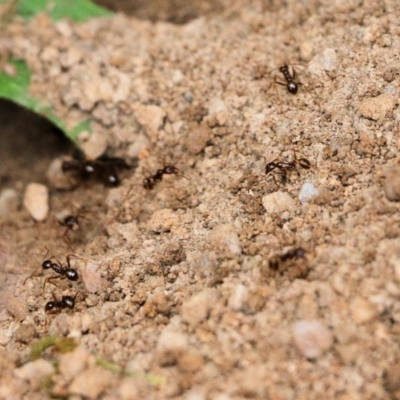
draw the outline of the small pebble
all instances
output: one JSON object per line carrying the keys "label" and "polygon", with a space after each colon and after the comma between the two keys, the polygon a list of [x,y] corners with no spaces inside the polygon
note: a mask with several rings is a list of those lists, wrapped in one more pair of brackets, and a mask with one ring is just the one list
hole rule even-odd
{"label": "small pebble", "polygon": [[109,371],[97,366],[94,366],[78,374],[72,382],[69,388],[69,392],[73,394],[77,394],[85,398],[92,399],[98,399],[101,393],[111,384],[113,377],[112,372]]}
{"label": "small pebble", "polygon": [[209,241],[216,250],[220,252],[222,251],[238,255],[242,253],[242,249],[239,237],[234,226],[229,224],[223,224],[217,226],[213,229],[209,235]]}
{"label": "small pebble", "polygon": [[186,349],[188,346],[188,340],[187,336],[183,333],[177,331],[173,331],[170,327],[166,327],[162,332],[158,340],[157,346],[158,350],[180,351]]}
{"label": "small pebble", "polygon": [[142,398],[139,393],[138,386],[138,384],[130,377],[126,377],[121,379],[121,381],[118,388],[118,395],[121,400],[139,400]]}
{"label": "small pebble", "polygon": [[215,305],[218,298],[217,290],[211,289],[204,289],[204,290],[194,295],[188,300],[183,304],[181,314],[183,321],[189,324],[192,328],[196,326],[207,319],[210,311]]}
{"label": "small pebble", "polygon": [[243,308],[248,297],[248,290],[244,285],[238,284],[235,288],[228,300],[228,307],[235,311],[239,311]]}
{"label": "small pebble", "polygon": [[31,324],[21,324],[14,334],[14,341],[26,344],[30,343],[37,333],[35,325]]}
{"label": "small pebble", "polygon": [[81,271],[82,279],[84,283],[86,288],[90,293],[94,293],[99,291],[103,284],[103,281],[101,277],[101,272],[100,265],[90,261],[88,261],[85,266]]}
{"label": "small pebble", "polygon": [[184,373],[186,372],[193,373],[197,372],[202,368],[204,364],[204,360],[201,354],[199,354],[193,351],[184,352],[184,353],[178,357],[177,364],[180,371]]}
{"label": "small pebble", "polygon": [[290,195],[285,192],[278,191],[267,195],[262,198],[262,203],[265,209],[269,213],[281,213],[288,210],[293,210],[296,208],[296,204]]}
{"label": "small pebble", "polygon": [[210,100],[210,101],[208,109],[208,113],[210,118],[214,118],[219,126],[221,126],[225,125],[227,121],[229,116],[228,109],[224,101],[218,98],[214,98]]}
{"label": "small pebble", "polygon": [[359,297],[353,299],[351,303],[350,307],[354,321],[359,324],[363,324],[368,322],[374,319],[378,314],[376,307],[371,303],[364,299]]}
{"label": "small pebble", "polygon": [[180,217],[170,209],[161,209],[153,213],[150,219],[147,223],[147,226],[149,230],[156,233],[169,232],[175,228],[179,226],[180,221]]}
{"label": "small pebble", "polygon": [[140,105],[134,105],[134,109],[135,115],[138,121],[143,127],[150,136],[156,135],[161,128],[163,127],[166,116],[165,111],[161,108],[155,105],[144,105],[138,104]]}
{"label": "small pebble", "polygon": [[376,121],[383,122],[383,120],[388,113],[392,111],[396,103],[396,98],[390,94],[386,93],[380,95],[376,97],[368,98],[364,98],[361,103],[359,107],[359,112],[362,117]]}
{"label": "small pebble", "polygon": [[44,185],[36,183],[30,183],[26,188],[23,203],[25,207],[31,215],[36,221],[43,221],[47,217],[49,210],[49,195],[47,187]]}
{"label": "small pebble", "polygon": [[391,201],[400,201],[400,165],[396,165],[391,168],[385,173],[385,180],[383,186],[385,194],[387,199]]}
{"label": "small pebble", "polygon": [[317,358],[330,348],[333,342],[333,337],[331,332],[318,320],[301,320],[303,321],[296,322],[293,327],[294,338],[297,346],[301,352],[306,358],[311,359]]}
{"label": "small pebble", "polygon": [[14,375],[19,378],[28,381],[29,383],[39,385],[41,380],[50,374],[54,373],[54,367],[52,363],[43,359],[39,359],[32,362],[29,362],[14,371]]}
{"label": "small pebble", "polygon": [[88,159],[95,159],[99,157],[104,154],[108,146],[107,139],[106,135],[102,134],[99,132],[94,132],[88,135],[87,140],[81,141],[81,147],[85,154]]}
{"label": "small pebble", "polygon": [[188,341],[187,336],[180,332],[175,331],[171,331],[167,326],[161,334],[158,341],[157,348],[157,363],[161,366],[170,365],[176,363],[180,355],[186,351],[188,347]]}
{"label": "small pebble", "polygon": [[336,50],[331,48],[326,48],[323,52],[316,55],[310,62],[308,66],[308,72],[312,75],[319,77],[325,77],[327,72],[336,70],[337,62],[337,57]]}
{"label": "small pebble", "polygon": [[311,199],[319,194],[319,190],[311,183],[308,182],[304,183],[300,191],[299,195],[299,199],[302,204],[306,203],[307,202]]}
{"label": "small pebble", "polygon": [[211,137],[212,137],[212,132],[210,128],[206,125],[191,124],[189,127],[189,132],[186,141],[186,146],[190,154],[198,154],[203,151]]}
{"label": "small pebble", "polygon": [[79,346],[71,352],[66,353],[60,355],[59,368],[60,372],[64,377],[68,382],[74,378],[84,370],[88,364],[90,359],[90,354],[83,346]]}

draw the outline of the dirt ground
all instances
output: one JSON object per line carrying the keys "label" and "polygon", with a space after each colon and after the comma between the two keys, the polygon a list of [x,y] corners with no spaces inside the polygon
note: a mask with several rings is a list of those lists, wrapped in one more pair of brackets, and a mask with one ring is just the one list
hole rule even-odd
{"label": "dirt ground", "polygon": [[[135,19],[121,14],[80,24],[62,21],[55,24],[42,15],[31,21],[14,20],[1,34],[1,48],[26,61],[33,72],[31,93],[53,105],[55,112],[72,126],[91,117],[93,134],[80,136],[81,146],[91,155],[104,151],[139,166],[121,173],[122,185],[110,189],[97,182],[77,182],[60,172],[61,156],[51,153],[47,174],[30,180],[47,184],[51,211],[43,222],[36,222],[23,205],[25,182],[2,173],[0,200],[0,284],[0,398],[9,399],[230,399],[400,399],[400,224],[399,95],[400,14],[397,1],[241,1],[221,3],[220,10],[180,25]],[[57,273],[40,268],[46,256],[64,265],[70,252],[83,258],[70,260],[80,279],[45,282]],[[54,298],[77,295],[74,309],[46,315],[44,306]],[[80,228],[68,234],[70,243],[62,237],[65,229],[55,221],[70,213],[79,214]],[[278,66],[291,63],[290,75],[295,68],[298,94],[288,93]],[[157,181],[157,170],[173,165],[180,170]],[[155,186],[150,190],[143,187],[144,178]],[[266,166],[276,169],[266,176]]]}

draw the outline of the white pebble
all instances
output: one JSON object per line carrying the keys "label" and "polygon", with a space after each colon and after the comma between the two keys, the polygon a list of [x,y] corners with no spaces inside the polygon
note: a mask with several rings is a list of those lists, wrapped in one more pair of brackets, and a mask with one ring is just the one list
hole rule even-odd
{"label": "white pebble", "polygon": [[208,109],[209,115],[210,117],[214,117],[220,126],[221,126],[225,125],[227,121],[229,116],[228,109],[224,101],[218,98],[214,98],[210,100],[210,101]]}
{"label": "white pebble", "polygon": [[337,64],[337,57],[336,50],[331,48],[326,48],[323,52],[316,55],[310,62],[308,68],[308,72],[312,75],[319,76],[317,77],[322,77],[326,75],[326,71],[335,71]]}
{"label": "white pebble", "polygon": [[331,332],[318,320],[301,320],[303,321],[296,322],[293,327],[293,332],[296,345],[304,356],[309,359],[319,358],[324,352],[330,348],[333,342],[333,337]]}
{"label": "white pebble", "polygon": [[176,214],[173,210],[169,209],[162,209],[154,212],[151,217],[147,224],[148,229],[153,232],[160,233],[165,232],[169,232],[175,229],[179,226],[180,222],[180,218],[178,214]]}
{"label": "white pebble", "polygon": [[359,297],[354,298],[352,301],[350,306],[352,315],[354,321],[359,324],[363,324],[369,322],[374,319],[378,315],[378,311],[375,305],[364,299]]}
{"label": "white pebble", "polygon": [[161,129],[164,123],[166,117],[166,113],[161,107],[154,105],[150,105],[135,104],[133,107],[136,117],[138,121],[143,127],[150,136],[158,134],[159,129]]}
{"label": "white pebble", "polygon": [[248,297],[248,290],[244,285],[238,284],[235,288],[228,300],[228,307],[235,311],[239,311],[239,310],[243,309],[245,303]]}
{"label": "white pebble", "polygon": [[234,226],[230,224],[222,224],[215,227],[209,235],[209,241],[214,248],[218,251],[226,251],[230,253],[239,255],[242,251],[240,240],[237,234]]}
{"label": "white pebble", "polygon": [[31,215],[36,221],[42,221],[46,218],[49,211],[49,195],[47,187],[44,185],[36,183],[30,183],[26,188],[23,203],[25,207]]}
{"label": "white pebble", "polygon": [[307,182],[305,183],[304,183],[300,191],[299,195],[299,199],[302,204],[306,203],[308,201],[319,194],[319,190],[311,183]]}
{"label": "white pebble", "polygon": [[40,380],[54,372],[54,366],[50,362],[43,359],[38,359],[38,360],[24,364],[23,366],[19,368],[14,371],[15,376],[19,378],[33,383],[40,382]]}
{"label": "white pebble", "polygon": [[[101,156],[106,150],[108,145],[106,135],[99,132],[94,132],[88,136],[86,140],[81,141],[81,147],[85,154],[88,159],[95,159]],[[79,138],[84,137],[83,135]]]}
{"label": "white pebble", "polygon": [[264,207],[268,213],[281,213],[288,210],[294,210],[296,207],[295,201],[290,197],[290,195],[284,192],[278,191],[267,195],[262,198],[262,203]]}

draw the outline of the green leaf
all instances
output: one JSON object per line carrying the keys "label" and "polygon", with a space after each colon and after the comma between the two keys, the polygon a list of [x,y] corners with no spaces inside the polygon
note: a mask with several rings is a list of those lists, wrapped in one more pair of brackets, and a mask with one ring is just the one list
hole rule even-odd
{"label": "green leaf", "polygon": [[66,124],[52,112],[52,107],[43,103],[37,99],[33,98],[29,93],[31,74],[25,62],[23,61],[12,61],[11,64],[16,68],[16,74],[11,76],[3,72],[0,73],[0,97],[14,102],[48,119],[68,136],[72,140],[76,141],[79,134],[84,131],[90,131],[90,120],[86,120],[81,122],[71,129],[67,129]]}
{"label": "green leaf", "polygon": [[102,17],[111,16],[112,12],[93,3],[89,0],[19,0],[18,14],[25,18],[30,18],[41,12],[47,12],[53,20],[68,19],[81,22],[94,17]]}

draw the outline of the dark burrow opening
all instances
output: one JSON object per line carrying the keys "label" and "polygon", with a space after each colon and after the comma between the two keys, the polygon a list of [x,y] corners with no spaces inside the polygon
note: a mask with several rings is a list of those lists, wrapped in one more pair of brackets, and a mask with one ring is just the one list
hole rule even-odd
{"label": "dark burrow opening", "polygon": [[52,160],[61,155],[73,152],[74,144],[65,136],[63,132],[46,119],[22,107],[4,99],[0,99],[0,124],[1,128],[0,157],[0,190],[8,187],[17,188],[21,188],[30,182],[46,183],[46,172]]}

